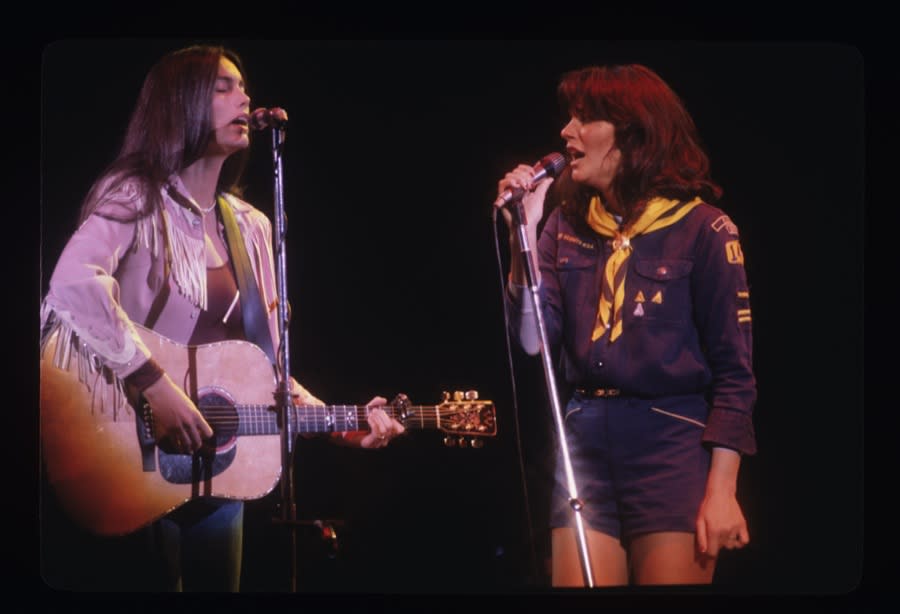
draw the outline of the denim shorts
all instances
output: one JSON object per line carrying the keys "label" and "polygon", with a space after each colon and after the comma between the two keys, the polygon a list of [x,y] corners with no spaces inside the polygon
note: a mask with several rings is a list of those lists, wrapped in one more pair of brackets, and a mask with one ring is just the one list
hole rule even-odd
{"label": "denim shorts", "polygon": [[[578,499],[582,502],[581,516],[586,527],[626,540],[638,534],[661,531],[695,532],[697,513],[704,494],[710,461],[710,451],[700,442],[709,409],[702,395],[674,396],[649,400],[625,397],[587,398],[577,395],[568,402],[565,411],[566,437]],[[574,527],[575,523],[561,453],[558,449],[550,516],[550,527]]]}

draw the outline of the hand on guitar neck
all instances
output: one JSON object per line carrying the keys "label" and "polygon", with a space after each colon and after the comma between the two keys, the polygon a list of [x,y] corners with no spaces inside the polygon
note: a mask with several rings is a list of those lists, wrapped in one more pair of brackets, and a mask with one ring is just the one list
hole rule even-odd
{"label": "hand on guitar neck", "polygon": [[342,437],[343,441],[351,445],[366,448],[378,448],[387,446],[392,438],[405,432],[405,428],[396,420],[388,416],[386,412],[379,407],[387,405],[387,399],[376,395],[366,406],[369,411],[367,419],[370,431],[360,431],[348,432]]}

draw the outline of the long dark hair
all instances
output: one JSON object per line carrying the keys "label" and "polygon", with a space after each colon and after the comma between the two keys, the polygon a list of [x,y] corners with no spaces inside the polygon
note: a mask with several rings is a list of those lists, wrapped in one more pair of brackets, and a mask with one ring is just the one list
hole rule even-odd
{"label": "long dark hair", "polygon": [[[213,132],[211,104],[221,58],[227,58],[244,74],[241,60],[236,53],[219,46],[195,45],[168,53],[155,64],[147,74],[128,124],[123,144],[116,158],[92,186],[82,204],[80,221],[84,221],[105,199],[106,195],[113,193],[127,181],[136,180],[140,190],[146,197],[138,216],[149,215],[161,205],[160,189],[170,176],[190,165],[202,156],[209,145]],[[239,184],[249,152],[245,149],[228,157],[224,162],[217,185],[217,192],[242,193]]]}
{"label": "long dark hair", "polygon": [[[709,178],[709,162],[692,119],[680,99],[656,73],[640,64],[589,67],[565,73],[559,83],[557,92],[562,111],[584,122],[603,120],[612,123],[615,129],[615,143],[621,154],[621,162],[609,188],[625,210],[625,223],[636,219],[649,199],[657,196],[676,199],[688,199],[699,196],[708,203],[717,202],[723,190]],[[571,180],[571,174],[569,169],[562,175],[554,192],[564,213],[574,220],[582,220],[594,191]]]}

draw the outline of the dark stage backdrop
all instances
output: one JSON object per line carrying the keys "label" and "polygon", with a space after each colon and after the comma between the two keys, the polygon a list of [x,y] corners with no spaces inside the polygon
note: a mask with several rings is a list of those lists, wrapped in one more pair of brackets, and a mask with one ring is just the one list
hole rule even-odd
{"label": "dark stage backdrop", "polygon": [[[545,587],[547,489],[555,434],[544,397],[540,360],[512,352],[517,396],[513,394],[490,209],[498,179],[511,167],[563,148],[554,86],[563,71],[594,63],[639,62],[657,71],[683,98],[709,150],[714,177],[726,190],[721,205],[740,227],[751,288],[759,396],[755,417],[760,453],[743,461],[739,490],[753,540],[745,550],[723,554],[717,574],[722,591],[753,594],[841,594],[854,590],[862,575],[862,405],[863,61],[851,46],[818,44],[555,41],[404,42],[205,40],[233,47],[244,59],[252,105],[287,108],[290,121],[284,157],[284,186],[288,217],[292,373],[328,403],[363,403],[373,396],[405,392],[415,403],[437,403],[442,391],[475,389],[498,405],[499,435],[480,449],[446,448],[438,432],[415,432],[382,451],[349,450],[302,439],[296,446],[297,495],[301,520],[333,520],[339,537],[336,553],[311,525],[299,530],[299,590],[406,593],[507,592]],[[162,53],[198,40],[61,40],[45,50],[42,79],[42,293],[89,185],[116,153],[144,74]],[[290,572],[286,533],[269,522],[278,492],[247,505],[245,591],[286,591]],[[256,137],[246,180],[248,200],[272,215],[272,167],[268,133]]]}

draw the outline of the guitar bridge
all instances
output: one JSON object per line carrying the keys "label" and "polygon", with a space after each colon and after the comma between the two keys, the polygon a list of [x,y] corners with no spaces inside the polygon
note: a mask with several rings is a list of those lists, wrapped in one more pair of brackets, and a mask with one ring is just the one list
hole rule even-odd
{"label": "guitar bridge", "polygon": [[141,398],[141,411],[135,412],[135,422],[138,440],[141,453],[143,471],[148,472],[156,471],[155,452],[156,444],[153,433],[153,418],[152,409],[146,401]]}
{"label": "guitar bridge", "polygon": [[142,404],[141,419],[142,417],[142,425],[144,432],[144,438],[141,440],[153,440],[153,416],[152,409],[148,403],[145,400]]}

